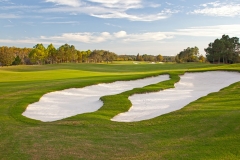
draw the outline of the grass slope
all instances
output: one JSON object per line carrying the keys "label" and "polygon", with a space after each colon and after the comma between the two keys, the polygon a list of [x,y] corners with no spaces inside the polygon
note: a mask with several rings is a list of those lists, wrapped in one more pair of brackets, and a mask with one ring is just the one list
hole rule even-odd
{"label": "grass slope", "polygon": [[[179,80],[179,75],[187,71],[228,70],[240,71],[240,64],[230,65],[190,64],[140,64],[136,65],[128,63],[115,63],[113,64],[62,64],[39,66],[26,66],[6,67],[0,68],[0,159],[240,159],[240,102],[239,98],[240,92],[240,83],[236,83],[216,93],[213,93],[194,102],[193,102],[182,109],[153,119],[139,122],[127,123],[111,122],[109,119],[121,112],[127,111],[131,105],[130,101],[127,98],[130,94],[154,91],[173,87],[173,84]],[[131,90],[118,95],[111,96],[107,96],[100,98],[104,101],[104,105],[98,112],[79,115],[55,122],[45,123],[26,118],[21,115],[29,103],[35,102],[44,94],[53,91],[74,87],[80,87],[105,82],[134,79],[165,73],[170,73],[171,80],[141,88]]]}

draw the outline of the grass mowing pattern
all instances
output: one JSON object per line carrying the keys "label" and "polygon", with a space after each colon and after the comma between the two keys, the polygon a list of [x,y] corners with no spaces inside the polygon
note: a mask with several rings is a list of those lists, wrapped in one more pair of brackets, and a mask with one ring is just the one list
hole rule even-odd
{"label": "grass mowing pattern", "polygon": [[[98,64],[68,64],[37,66],[28,66],[6,67],[0,69],[0,122],[0,159],[240,159],[240,103],[239,99],[240,91],[240,83],[236,83],[224,89],[217,93],[213,93],[196,101],[191,103],[182,109],[150,120],[138,122],[130,123],[111,122],[109,119],[121,112],[127,111],[131,105],[127,97],[135,93],[155,91],[172,87],[179,79],[178,75],[182,74],[186,71],[231,70],[240,71],[240,65],[222,65],[198,64],[142,64],[138,65],[128,64],[112,64],[108,65]],[[98,112],[79,115],[59,121],[48,123],[44,123],[26,118],[20,115],[28,104],[37,101],[44,94],[48,92],[74,87],[80,87],[105,82],[111,82],[117,80],[125,80],[141,78],[152,75],[169,73],[172,79],[161,83],[128,91],[118,95],[102,97],[104,105]]]}

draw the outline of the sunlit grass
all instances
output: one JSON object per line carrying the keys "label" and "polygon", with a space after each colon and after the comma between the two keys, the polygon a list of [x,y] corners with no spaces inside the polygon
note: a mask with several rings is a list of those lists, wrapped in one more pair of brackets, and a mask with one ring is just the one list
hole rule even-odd
{"label": "sunlit grass", "polygon": [[[151,92],[173,87],[173,84],[179,80],[179,75],[187,71],[228,70],[240,71],[240,64],[228,65],[216,65],[195,63],[187,64],[143,64],[137,65],[130,63],[119,63],[115,62],[112,64],[61,64],[38,66],[24,66],[4,67],[0,68],[0,159],[240,159],[240,102],[239,98],[240,92],[240,82],[236,83],[224,89],[217,93],[213,93],[194,102],[193,102],[182,109],[150,120],[132,123],[122,123],[109,121],[111,118],[117,114],[128,110],[131,104],[127,97],[135,93]],[[47,123],[29,119],[21,115],[29,103],[35,102],[44,94],[53,91],[76,87],[83,87],[89,85],[105,82],[110,82],[118,80],[127,80],[168,73],[171,75],[171,80],[141,88],[131,90],[118,95],[108,96],[100,98],[104,101],[104,105],[98,112],[79,115],[55,122]]]}

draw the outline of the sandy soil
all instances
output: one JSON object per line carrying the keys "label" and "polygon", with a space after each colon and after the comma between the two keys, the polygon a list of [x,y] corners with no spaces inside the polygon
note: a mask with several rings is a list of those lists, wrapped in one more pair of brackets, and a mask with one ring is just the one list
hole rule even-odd
{"label": "sandy soil", "polygon": [[130,81],[119,81],[112,83],[107,83],[89,86],[82,88],[76,88],[68,89],[60,91],[52,92],[44,95],[40,98],[39,102],[34,103],[29,105],[26,110],[22,115],[32,119],[41,120],[39,121],[47,122],[59,120],[79,114],[92,112],[96,111],[104,105],[100,99],[102,96],[118,94],[131,89],[136,88],[141,88],[148,85],[158,83],[169,79],[169,75],[160,75],[160,76],[142,79]]}
{"label": "sandy soil", "polygon": [[114,117],[111,121],[129,122],[145,120],[153,118],[170,112],[178,110],[182,108],[191,102],[209,94],[210,93],[219,91],[219,90],[228,86],[236,82],[240,81],[240,73],[236,72],[214,71],[209,72],[193,73],[187,73],[181,76],[181,80],[175,84],[175,88],[153,93],[143,94],[136,94],[130,97],[129,98],[132,103],[132,107],[130,108],[128,112],[122,113]]}

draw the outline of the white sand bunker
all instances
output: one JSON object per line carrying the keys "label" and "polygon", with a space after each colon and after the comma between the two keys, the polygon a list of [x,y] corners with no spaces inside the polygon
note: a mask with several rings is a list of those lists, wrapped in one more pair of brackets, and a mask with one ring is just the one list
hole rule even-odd
{"label": "white sand bunker", "polygon": [[97,111],[98,109],[102,107],[103,103],[100,99],[102,96],[118,94],[125,91],[130,90],[134,88],[141,88],[148,85],[158,83],[162,81],[169,80],[169,75],[159,75],[161,76],[147,78],[143,79],[128,81],[119,81],[111,83],[107,83],[89,86],[83,88],[75,89],[77,88],[68,89],[60,91],[53,92],[43,95],[39,101],[35,103],[29,105],[26,110],[22,115],[30,118],[46,122],[54,121],[73,116],[79,114]]}
{"label": "white sand bunker", "polygon": [[233,83],[240,81],[240,73],[236,72],[214,71],[209,72],[193,73],[187,73],[182,76],[180,82],[176,83],[174,88],[158,92],[145,94],[136,94],[130,97],[129,98],[132,103],[132,106],[128,112],[122,113],[114,117],[111,121],[128,122],[139,121],[153,118],[173,111],[178,110],[182,108],[191,102],[196,100],[202,97],[207,95],[212,92],[216,92],[223,88],[228,86]]}

